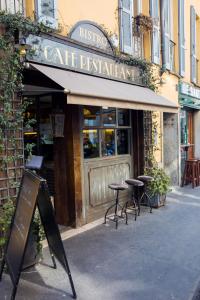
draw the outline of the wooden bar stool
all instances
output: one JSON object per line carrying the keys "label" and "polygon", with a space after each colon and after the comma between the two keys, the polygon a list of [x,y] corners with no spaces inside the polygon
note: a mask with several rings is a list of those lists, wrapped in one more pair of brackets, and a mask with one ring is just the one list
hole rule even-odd
{"label": "wooden bar stool", "polygon": [[185,166],[182,181],[181,186],[188,185],[186,184],[192,183],[192,188],[193,188],[199,184],[199,167],[198,160],[196,159],[189,159],[185,161]]}
{"label": "wooden bar stool", "polygon": [[[109,188],[117,192],[116,196],[115,203],[108,208],[105,214],[104,220],[104,224],[106,224],[106,220],[108,219],[115,222],[116,224],[116,229],[118,228],[118,224],[119,218],[120,218],[124,219],[123,215],[123,208],[119,203],[119,191],[122,191],[128,189],[128,185],[126,184],[113,183],[108,185]],[[108,216],[109,211],[111,210],[114,209],[114,213],[113,216]],[[124,211],[125,215],[126,224],[128,224],[128,218],[127,213],[128,212]],[[119,213],[118,210],[121,209],[122,211],[119,215]]]}

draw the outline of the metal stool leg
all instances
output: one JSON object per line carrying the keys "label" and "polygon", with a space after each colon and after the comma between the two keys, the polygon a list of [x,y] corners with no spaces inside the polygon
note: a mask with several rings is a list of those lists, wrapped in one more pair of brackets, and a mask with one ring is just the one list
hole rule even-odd
{"label": "metal stool leg", "polygon": [[114,219],[116,223],[116,230],[118,227],[118,201],[119,203],[118,196],[119,192],[117,189],[117,193],[115,207],[115,212]]}
{"label": "metal stool leg", "polygon": [[[152,213],[152,207],[150,197],[146,192],[147,191],[143,192],[143,193],[139,201],[139,203],[142,203],[141,202],[143,198],[145,199],[146,197],[147,201],[147,205],[148,205],[150,209],[150,213]],[[140,214],[140,204],[139,205],[138,217]]]}
{"label": "metal stool leg", "polygon": [[[109,219],[109,217],[107,216],[109,212],[113,207],[114,209],[114,214],[113,219],[110,218],[110,220],[114,221],[116,224],[116,229],[118,228],[118,224],[119,218],[124,218],[123,215],[124,212],[125,216],[126,224],[128,224],[128,216],[126,210],[126,209],[123,205],[123,208],[119,203],[119,190],[117,190],[117,194],[116,196],[115,203],[108,208],[105,214],[104,220],[104,224],[106,224],[106,220]],[[119,215],[118,210],[121,209],[121,215]]]}
{"label": "metal stool leg", "polygon": [[114,204],[110,206],[107,210],[105,214],[104,220],[104,224],[106,224],[106,221],[107,215],[110,209],[111,209],[116,206],[116,203],[114,203]]}

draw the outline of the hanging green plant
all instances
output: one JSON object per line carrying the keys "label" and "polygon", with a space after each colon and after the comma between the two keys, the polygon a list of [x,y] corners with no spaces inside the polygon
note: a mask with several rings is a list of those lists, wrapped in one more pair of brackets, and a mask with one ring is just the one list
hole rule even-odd
{"label": "hanging green plant", "polygon": [[154,91],[156,91],[157,87],[156,82],[157,82],[153,68],[153,64],[145,60],[146,59],[135,58],[131,56],[127,56],[126,58],[122,60],[123,62],[124,63],[131,66],[135,66],[139,68],[140,72],[140,78],[142,78],[142,81],[144,85]]}
{"label": "hanging green plant", "polygon": [[142,14],[140,14],[135,17],[134,18],[133,27],[133,31],[135,34],[147,32],[152,30],[153,28],[153,20],[151,16],[148,16],[141,13]]}

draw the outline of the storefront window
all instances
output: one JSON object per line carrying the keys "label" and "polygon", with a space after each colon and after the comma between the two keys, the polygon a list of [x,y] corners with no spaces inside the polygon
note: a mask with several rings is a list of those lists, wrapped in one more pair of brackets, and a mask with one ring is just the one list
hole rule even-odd
{"label": "storefront window", "polygon": [[126,109],[122,109],[99,107],[83,106],[83,148],[84,158],[87,159],[112,156],[130,154],[130,135],[131,131],[130,122],[130,111]]}
{"label": "storefront window", "polygon": [[128,129],[118,129],[117,132],[117,154],[119,155],[128,154],[129,152],[129,138],[128,131],[129,133]]}
{"label": "storefront window", "polygon": [[102,116],[103,126],[106,127],[112,127],[116,125],[116,109],[110,108],[103,108],[102,111]]}
{"label": "storefront window", "polygon": [[110,156],[115,155],[115,130],[113,129],[106,129],[101,131],[101,136],[102,144],[101,142],[102,152],[102,156]]}
{"label": "storefront window", "polygon": [[95,127],[100,126],[100,109],[99,107],[95,107],[85,106],[83,109],[84,125],[85,126],[91,127],[91,126]]}
{"label": "storefront window", "polygon": [[130,126],[130,115],[129,110],[123,109],[118,109],[118,126]]}
{"label": "storefront window", "polygon": [[99,143],[98,130],[83,130],[83,144],[84,158],[95,158],[99,156]]}

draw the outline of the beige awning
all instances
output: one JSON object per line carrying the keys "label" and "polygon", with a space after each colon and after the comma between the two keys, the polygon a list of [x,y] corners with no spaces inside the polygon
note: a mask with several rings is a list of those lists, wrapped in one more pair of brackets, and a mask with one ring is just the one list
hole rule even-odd
{"label": "beige awning", "polygon": [[62,87],[67,95],[67,103],[72,104],[86,105],[101,106],[123,108],[142,110],[150,110],[177,113],[179,106],[168,99],[159,95],[147,88],[131,84],[111,80],[79,73],[31,63],[31,65],[36,69],[54,81]]}

